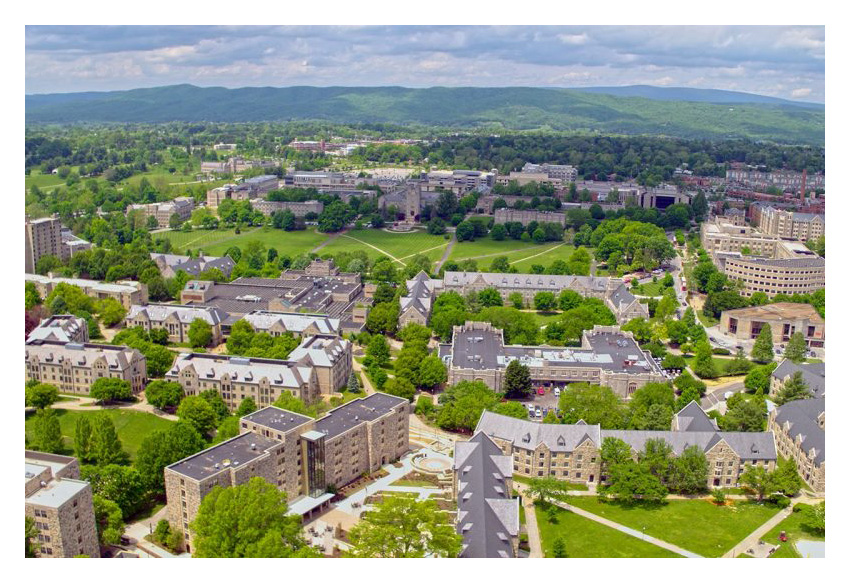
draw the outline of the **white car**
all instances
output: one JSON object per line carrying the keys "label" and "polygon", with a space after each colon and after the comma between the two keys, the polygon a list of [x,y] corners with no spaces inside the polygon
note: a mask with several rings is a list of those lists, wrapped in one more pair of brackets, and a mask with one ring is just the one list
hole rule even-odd
{"label": "white car", "polygon": [[555,387],[553,392],[555,396],[560,396],[561,392],[561,390],[559,387]]}

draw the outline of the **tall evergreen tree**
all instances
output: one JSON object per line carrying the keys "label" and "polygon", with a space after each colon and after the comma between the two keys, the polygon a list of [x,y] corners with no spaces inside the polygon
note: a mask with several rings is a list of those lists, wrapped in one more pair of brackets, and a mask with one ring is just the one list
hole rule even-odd
{"label": "tall evergreen tree", "polygon": [[810,398],[812,396],[808,386],[803,379],[801,371],[796,371],[784,384],[778,393],[776,400],[777,404],[781,405],[790,401]]}
{"label": "tall evergreen tree", "polygon": [[807,346],[802,332],[795,332],[790,338],[785,351],[785,357],[796,363],[802,363],[805,359],[807,350]]}
{"label": "tall evergreen tree", "polygon": [[769,324],[764,324],[760,332],[755,341],[752,349],[751,356],[756,362],[766,363],[772,361],[774,356],[774,350],[772,332],[771,328]]}
{"label": "tall evergreen tree", "polygon": [[95,464],[100,465],[119,464],[125,461],[126,455],[123,450],[114,425],[110,417],[104,413],[99,413],[94,418],[91,435],[91,456]]}
{"label": "tall evergreen tree", "polygon": [[529,368],[522,364],[517,360],[512,360],[508,365],[505,372],[504,383],[507,397],[521,398],[529,395],[532,391],[532,385]]}
{"label": "tall evergreen tree", "polygon": [[92,427],[88,417],[82,414],[76,421],[75,430],[74,451],[77,458],[83,463],[90,461],[91,457],[91,449]]}
{"label": "tall evergreen tree", "polygon": [[63,449],[63,442],[58,417],[53,409],[47,408],[36,411],[33,421],[33,445],[37,450],[52,453],[60,453]]}

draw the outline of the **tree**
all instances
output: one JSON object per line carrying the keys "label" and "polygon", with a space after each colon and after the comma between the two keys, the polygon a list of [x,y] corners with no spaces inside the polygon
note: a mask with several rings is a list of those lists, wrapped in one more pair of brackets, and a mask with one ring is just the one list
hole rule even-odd
{"label": "tree", "polygon": [[447,370],[441,359],[436,355],[430,355],[422,360],[419,370],[419,386],[425,388],[431,389],[447,381]]}
{"label": "tree", "polygon": [[513,398],[522,398],[530,395],[533,391],[532,383],[529,368],[515,359],[510,362],[506,368],[504,380],[504,385],[506,393],[506,397]]}
{"label": "tree", "polygon": [[199,396],[187,396],[180,404],[177,411],[177,414],[181,421],[185,421],[192,425],[201,435],[207,435],[216,427],[217,421],[217,416],[215,411],[207,400]]}
{"label": "tree", "polygon": [[766,468],[762,466],[750,465],[744,471],[739,478],[739,483],[746,489],[756,494],[759,502],[763,500],[765,495],[771,493],[775,490],[776,484],[775,477],[772,472],[768,472]]}
{"label": "tree", "polygon": [[123,320],[127,313],[126,309],[122,305],[119,301],[111,297],[102,299],[98,304],[98,312],[101,323],[105,326],[111,327]]}
{"label": "tree", "polygon": [[191,346],[194,348],[206,347],[212,342],[212,329],[210,324],[204,320],[197,318],[192,321],[189,327],[188,336]]}
{"label": "tree", "polygon": [[673,460],[672,469],[669,482],[671,490],[684,494],[693,494],[705,490],[708,478],[709,464],[703,451],[700,447],[693,445],[685,448],[680,455]]}
{"label": "tree", "polygon": [[55,411],[49,408],[37,410],[32,423],[33,427],[32,447],[37,450],[49,453],[60,453],[63,449],[63,442],[58,418]]}
{"label": "tree", "polygon": [[385,337],[380,334],[375,334],[371,339],[367,348],[366,353],[376,365],[381,366],[387,364],[390,359],[390,347]]}
{"label": "tree", "polygon": [[164,480],[163,472],[165,467],[204,449],[205,443],[202,437],[193,426],[185,422],[178,422],[166,430],[155,430],[142,440],[138,450],[134,464],[139,471],[148,488],[156,490],[163,490]]}
{"label": "tree", "polygon": [[508,300],[511,306],[519,310],[521,310],[524,306],[524,298],[520,292],[513,292],[508,296]]}
{"label": "tree", "polygon": [[779,406],[791,401],[811,398],[812,394],[808,386],[802,376],[802,371],[796,371],[791,376],[783,385],[777,395],[776,402]]}
{"label": "tree", "polygon": [[392,378],[386,381],[382,389],[386,393],[412,401],[416,391],[415,385],[409,380],[407,378],[396,376],[396,378]]}
{"label": "tree", "polygon": [[92,429],[88,416],[82,415],[77,418],[75,427],[74,450],[75,455],[82,464],[91,461],[92,453],[91,449]]}
{"label": "tree", "polygon": [[617,395],[612,391],[610,387],[593,385],[586,383],[572,383],[563,389],[559,398],[559,405],[564,423],[574,424],[581,420],[590,425],[600,424],[603,429],[625,429],[626,407]]}
{"label": "tree", "polygon": [[773,339],[770,325],[765,323],[761,329],[753,345],[751,356],[754,361],[762,363],[772,362],[774,356]]}
{"label": "tree", "polygon": [[97,533],[100,544],[104,546],[109,545],[118,545],[123,534],[125,526],[123,520],[123,515],[120,506],[116,503],[96,494],[92,497]]}
{"label": "tree", "polygon": [[553,499],[562,499],[571,490],[571,486],[568,482],[552,477],[544,477],[540,478],[532,478],[527,489],[528,493],[538,501],[544,504]]}
{"label": "tree", "polygon": [[276,558],[317,556],[317,552],[308,546],[301,533],[301,518],[287,514],[287,495],[261,477],[252,477],[247,483],[225,488],[216,485],[202,500],[196,517],[190,526],[194,534],[194,556],[205,558],[250,558],[271,557]]}
{"label": "tree", "polygon": [[242,399],[238,408],[235,413],[235,418],[240,418],[250,414],[256,411],[257,407],[255,402],[253,398],[249,396]]}
{"label": "tree", "polygon": [[405,558],[410,557],[455,557],[461,552],[462,536],[455,531],[454,521],[449,514],[441,511],[434,500],[420,501],[409,497],[393,496],[385,496],[383,500],[362,516],[360,522],[349,530],[349,536],[352,546],[351,555],[357,557]]}
{"label": "tree", "polygon": [[767,413],[765,401],[757,396],[751,398],[747,398],[738,392],[727,400],[727,412],[720,420],[721,429],[725,431],[759,432],[764,430],[766,416]]}
{"label": "tree", "polygon": [[788,496],[794,496],[799,493],[804,484],[797,470],[796,462],[792,459],[779,457],[774,474],[777,490]]}
{"label": "tree", "polygon": [[726,368],[725,373],[728,375],[745,374],[753,367],[753,363],[747,359],[742,349],[738,349],[735,358],[726,362]]}
{"label": "tree", "polygon": [[762,394],[767,394],[770,387],[770,381],[773,370],[777,367],[777,363],[771,363],[761,366],[754,366],[747,374],[744,381],[745,388],[750,392],[754,393],[760,390]]}
{"label": "tree", "polygon": [[93,462],[97,465],[104,465],[124,463],[127,458],[116,430],[111,418],[106,413],[100,412],[93,417],[90,445],[90,452]]}
{"label": "tree", "polygon": [[440,395],[439,402],[441,406],[438,413],[436,421],[439,427],[450,430],[471,432],[476,426],[483,411],[491,408],[499,402],[497,395],[482,381],[462,381],[448,388]]}
{"label": "tree", "polygon": [[558,302],[559,308],[563,311],[571,310],[582,305],[584,298],[579,294],[573,290],[562,290],[558,297]]}
{"label": "tree", "polygon": [[33,282],[26,282],[25,287],[25,309],[29,310],[36,306],[42,304],[42,299],[38,292],[37,288]]}
{"label": "tree", "polygon": [[27,406],[39,409],[47,408],[59,399],[58,389],[53,385],[42,383],[38,383],[31,386],[26,386],[25,397]]}
{"label": "tree", "polygon": [[714,362],[710,344],[705,340],[700,340],[696,346],[696,353],[693,368],[694,373],[701,378],[715,378],[719,375]]}
{"label": "tree", "polygon": [[198,394],[199,396],[208,402],[214,411],[216,418],[216,422],[219,422],[229,416],[229,409],[218,391],[214,389],[207,389]]}
{"label": "tree", "polygon": [[608,485],[600,487],[600,492],[606,496],[610,496],[616,500],[627,501],[643,500],[649,502],[659,502],[667,496],[667,490],[659,478],[651,473],[643,465],[630,461],[625,463],[613,464],[608,468]]}
{"label": "tree", "polygon": [[552,311],[557,305],[555,297],[552,292],[537,292],[534,297],[534,301],[535,309],[539,311]]}
{"label": "tree", "polygon": [[149,383],[145,389],[145,397],[148,403],[161,410],[170,408],[174,408],[178,406],[184,395],[183,389],[179,383],[171,381],[156,380]]}
{"label": "tree", "polygon": [[812,531],[821,535],[825,534],[825,502],[814,505],[804,505],[802,510],[803,514],[803,522],[804,526]]}
{"label": "tree", "polygon": [[33,542],[37,537],[39,533],[38,529],[35,526],[35,520],[28,516],[25,519],[25,558],[32,558],[36,557],[36,548]]}
{"label": "tree", "polygon": [[220,443],[239,435],[240,425],[240,418],[236,416],[230,416],[221,421],[216,429],[216,432],[213,441],[214,444]]}
{"label": "tree", "polygon": [[478,293],[478,299],[482,306],[488,307],[493,306],[503,306],[503,301],[501,295],[495,288],[486,288]]}
{"label": "tree", "polygon": [[516,401],[505,401],[497,403],[490,408],[491,411],[498,414],[523,420],[528,419],[528,411],[524,405]]}
{"label": "tree", "polygon": [[101,466],[84,465],[81,469],[81,476],[83,480],[88,481],[91,485],[93,493],[116,503],[120,508],[124,517],[132,517],[146,502],[146,488],[141,475],[137,469],[132,467],[113,464]]}
{"label": "tree", "polygon": [[90,396],[100,402],[110,402],[120,400],[128,400],[132,398],[132,390],[129,382],[122,379],[111,377],[97,378],[92,384],[90,391]]}
{"label": "tree", "polygon": [[396,301],[381,303],[374,306],[370,311],[367,317],[366,324],[366,329],[373,334],[395,334],[398,327],[399,305]]}
{"label": "tree", "polygon": [[791,335],[785,350],[785,357],[796,363],[801,363],[805,360],[807,351],[807,345],[802,332],[796,332]]}
{"label": "tree", "polygon": [[567,553],[566,545],[562,537],[557,537],[553,544],[553,556],[556,558],[565,558],[568,556]]}

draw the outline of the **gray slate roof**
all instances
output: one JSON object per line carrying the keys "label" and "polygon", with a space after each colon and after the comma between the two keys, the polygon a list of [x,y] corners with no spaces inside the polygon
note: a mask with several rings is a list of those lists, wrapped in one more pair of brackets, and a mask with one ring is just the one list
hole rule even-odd
{"label": "gray slate roof", "polygon": [[716,421],[709,417],[696,401],[692,401],[675,415],[676,426],[678,431],[717,431],[718,429]]}
{"label": "gray slate roof", "polygon": [[514,558],[512,539],[519,534],[519,499],[511,499],[511,493],[506,482],[512,475],[512,462],[509,456],[503,455],[501,450],[484,432],[477,432],[468,442],[455,442],[454,466],[458,482],[458,508],[456,528],[463,537],[461,558]]}
{"label": "gray slate roof", "polygon": [[813,396],[817,398],[825,396],[825,363],[797,364],[785,358],[773,372],[772,376],[782,382],[786,377],[790,377],[796,372],[801,372],[803,380],[810,390]]}
{"label": "gray slate roof", "polygon": [[820,398],[791,401],[778,407],[776,414],[775,421],[781,428],[787,421],[790,425],[789,435],[796,441],[798,435],[801,439],[801,449],[807,453],[812,449],[816,450],[814,462],[819,465],[825,462],[825,432],[818,422],[818,417],[825,412],[825,397]]}

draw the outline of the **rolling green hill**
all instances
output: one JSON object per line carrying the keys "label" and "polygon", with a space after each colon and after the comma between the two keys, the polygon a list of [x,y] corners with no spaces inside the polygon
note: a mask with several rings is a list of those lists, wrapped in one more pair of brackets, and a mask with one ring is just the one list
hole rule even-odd
{"label": "rolling green hill", "polygon": [[542,129],[620,134],[639,134],[712,139],[745,138],[783,143],[823,145],[824,141],[825,112],[808,104],[743,102],[727,103],[654,99],[561,89],[529,88],[444,88],[362,87],[202,88],[189,85],[173,86],[100,93],[34,95],[26,97],[26,119],[28,123],[216,121],[241,122],[303,120],[322,120],[338,123],[387,123],[458,127],[486,127],[493,131]]}

